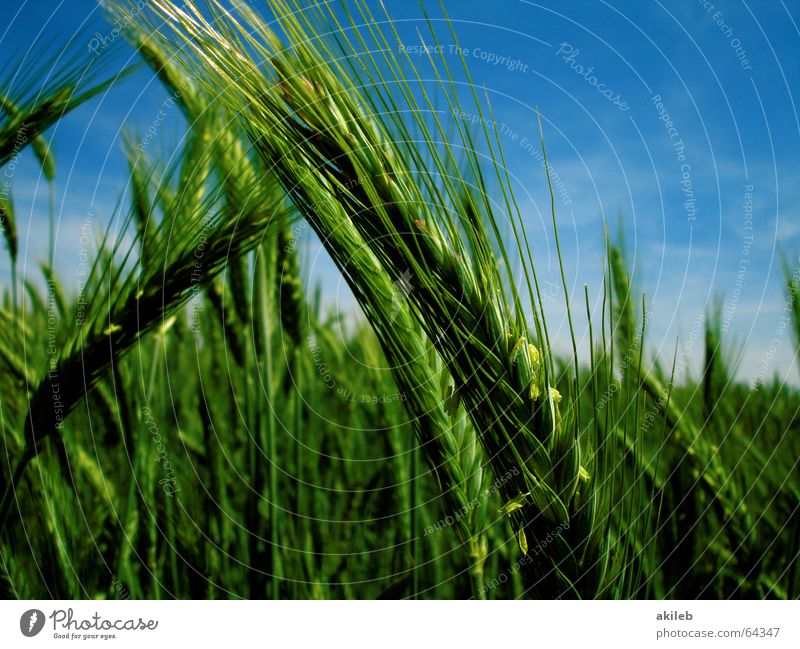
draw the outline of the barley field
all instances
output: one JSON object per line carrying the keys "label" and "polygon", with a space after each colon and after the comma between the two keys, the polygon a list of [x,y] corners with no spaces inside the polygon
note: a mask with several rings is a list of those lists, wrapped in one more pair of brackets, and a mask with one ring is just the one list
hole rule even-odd
{"label": "barley field", "polygon": [[[771,369],[756,377],[739,368],[738,340],[728,329],[725,307],[734,285],[722,286],[683,339],[653,339],[657,306],[641,286],[624,213],[600,219],[585,236],[598,251],[592,285],[574,282],[561,178],[553,177],[551,123],[532,113],[526,128],[545,217],[548,257],[505,157],[518,142],[502,132],[489,91],[471,77],[473,67],[489,61],[511,70],[513,61],[466,54],[444,6],[422,2],[417,45],[397,47],[405,28],[382,3],[235,2],[158,0],[141,3],[103,2],[108,32],[60,38],[5,73],[0,89],[0,166],[13,170],[25,152],[55,206],[62,200],[57,179],[70,164],[54,155],[53,142],[108,93],[133,92],[144,71],[166,99],[134,129],[121,129],[114,151],[125,160],[126,180],[109,212],[84,221],[71,235],[80,247],[77,271],[64,274],[55,262],[55,210],[34,226],[50,241],[48,253],[32,261],[16,205],[16,177],[2,186],[0,213],[8,272],[0,289],[0,592],[5,599],[513,599],[797,599],[800,595],[800,397],[796,364],[789,378]],[[800,267],[794,247],[779,241],[774,270],[783,278],[768,288],[782,312],[779,356],[795,359],[800,345]],[[346,294],[352,306],[337,305],[331,285]],[[561,47],[568,67],[577,60],[573,46]],[[614,89],[609,110],[621,111],[623,97]],[[313,270],[325,259],[325,282]],[[171,121],[174,147],[164,144]]]}

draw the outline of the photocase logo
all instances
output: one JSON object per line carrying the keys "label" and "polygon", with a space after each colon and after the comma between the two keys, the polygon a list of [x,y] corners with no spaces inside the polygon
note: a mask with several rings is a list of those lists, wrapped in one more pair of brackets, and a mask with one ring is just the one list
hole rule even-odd
{"label": "photocase logo", "polygon": [[406,269],[402,274],[399,279],[393,282],[394,291],[392,298],[392,308],[390,316],[390,322],[394,321],[402,307],[412,291],[410,270]]}
{"label": "photocase logo", "polygon": [[20,621],[20,629],[23,635],[27,637],[34,637],[43,629],[45,622],[45,615],[41,610],[35,609],[30,609],[22,614]]}

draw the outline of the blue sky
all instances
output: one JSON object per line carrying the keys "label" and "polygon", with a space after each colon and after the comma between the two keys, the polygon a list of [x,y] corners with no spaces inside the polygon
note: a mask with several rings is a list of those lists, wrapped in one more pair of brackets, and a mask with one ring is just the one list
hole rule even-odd
{"label": "blue sky", "polygon": [[[445,1],[474,81],[488,92],[546,293],[552,338],[566,351],[569,339],[550,221],[549,198],[538,145],[537,110],[541,113],[550,162],[560,181],[556,208],[571,298],[581,306],[586,283],[598,315],[604,219],[614,228],[621,214],[639,288],[645,292],[651,311],[649,341],[652,351],[670,359],[678,336],[688,356],[701,356],[701,342],[689,343],[707,304],[721,298],[729,347],[743,356],[739,374],[745,380],[776,374],[797,383],[792,340],[781,325],[785,301],[778,253],[800,255],[800,216],[797,175],[800,152],[800,123],[797,110],[800,69],[800,3],[685,0],[681,2],[539,2]],[[155,119],[167,95],[145,70],[65,118],[51,133],[58,166],[57,207],[60,220],[56,265],[66,277],[76,275],[81,225],[90,216],[98,226],[106,223],[127,180],[119,139],[125,128],[142,134]],[[52,44],[68,40],[79,28],[87,57],[94,33],[109,34],[111,27],[90,0],[5,0],[7,24],[0,32],[6,76],[41,33]],[[24,155],[14,174],[14,195],[19,223],[22,272],[31,277],[46,255],[48,191],[29,152]],[[329,300],[352,309],[352,300],[316,244],[309,243],[307,260],[314,280],[322,282]],[[398,23],[404,48],[420,45],[417,29],[425,31],[415,2],[386,2]],[[178,115],[166,114],[157,137],[167,150],[181,137]],[[454,43],[440,22],[436,23],[446,55],[455,59]],[[585,349],[585,318],[577,317],[578,336]],[[0,254],[0,277],[8,277],[8,258]],[[429,2],[432,17],[439,16],[438,2]]]}

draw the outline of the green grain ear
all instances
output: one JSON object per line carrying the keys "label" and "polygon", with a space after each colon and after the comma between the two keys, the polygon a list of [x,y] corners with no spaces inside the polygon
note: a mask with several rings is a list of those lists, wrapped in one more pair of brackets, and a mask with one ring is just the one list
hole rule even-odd
{"label": "green grain ear", "polygon": [[16,223],[12,198],[10,194],[0,194],[0,228],[5,240],[12,266],[16,266],[18,246]]}

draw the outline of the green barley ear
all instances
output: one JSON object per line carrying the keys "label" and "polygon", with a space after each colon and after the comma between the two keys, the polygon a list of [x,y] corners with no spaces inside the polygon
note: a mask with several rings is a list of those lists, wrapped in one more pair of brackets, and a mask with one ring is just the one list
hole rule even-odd
{"label": "green barley ear", "polygon": [[[38,160],[44,175],[48,182],[53,182],[55,177],[55,160],[50,145],[40,133],[38,133],[28,139]],[[10,98],[0,95],[0,108],[13,120],[19,120],[23,118],[23,112]]]}
{"label": "green barley ear", "polygon": [[[447,462],[446,466],[432,466],[439,479],[445,502],[445,522],[449,520],[447,516],[453,517],[457,533],[468,562],[468,566],[474,598],[485,599],[485,583],[484,566],[488,552],[486,532],[488,503],[490,498],[490,473],[484,469],[485,457],[477,434],[459,398],[455,383],[432,345],[427,340],[428,354],[428,363],[434,374],[439,373],[439,384],[443,407],[449,420],[448,425],[438,432],[437,441],[441,448],[435,453],[425,451],[430,464],[445,457]],[[500,482],[507,478],[502,476]]]}
{"label": "green barley ear", "polygon": [[277,248],[277,264],[276,275],[278,283],[277,293],[281,323],[281,329],[292,349],[293,358],[298,353],[306,336],[308,313],[305,301],[303,285],[300,274],[297,251],[297,239],[291,230],[285,229],[278,233]]}
{"label": "green barley ear", "polygon": [[231,291],[225,289],[223,282],[218,279],[209,283],[205,290],[205,294],[211,305],[224,332],[225,345],[229,347],[233,358],[240,367],[244,367],[245,357],[245,351],[240,333],[246,325],[247,320],[241,320],[231,295]]}
{"label": "green barley ear", "polygon": [[[158,197],[154,197],[152,187],[154,177],[158,170],[156,164],[148,162],[145,153],[138,148],[138,139],[127,133],[123,138],[123,147],[128,163],[132,203],[138,240],[140,247],[140,254],[145,261],[152,246],[152,233],[156,224],[155,203]],[[161,200],[165,199],[162,193]]]}
{"label": "green barley ear", "polygon": [[12,267],[16,267],[18,249],[17,232],[12,198],[10,194],[0,194],[0,226],[10,256]]}
{"label": "green barley ear", "polygon": [[159,47],[158,40],[132,24],[126,32],[126,37],[131,44],[138,52],[179,104],[187,117],[191,119],[197,118],[203,111],[209,108],[208,97],[202,96],[192,79],[184,72],[176,61],[170,59],[167,52],[163,48]]}
{"label": "green barley ear", "polygon": [[35,154],[39,161],[44,175],[46,179],[49,183],[53,183],[55,179],[56,167],[51,145],[44,141],[43,137],[38,137],[33,140],[32,144]]}
{"label": "green barley ear", "polygon": [[622,244],[610,246],[609,252],[610,256],[609,263],[612,275],[613,288],[615,299],[612,325],[617,343],[617,349],[620,356],[623,372],[629,375],[633,373],[638,355],[638,351],[642,341],[639,340],[637,323],[638,319],[634,299],[632,283],[628,271],[626,252]]}
{"label": "green barley ear", "polygon": [[38,372],[34,371],[37,362],[41,361],[41,355],[37,353],[39,346],[36,341],[35,331],[40,328],[42,322],[36,313],[27,313],[25,318],[18,318],[16,309],[12,311],[0,308],[0,437],[9,449],[9,455],[19,456],[25,446],[21,431],[21,425],[27,405],[28,387],[38,381]]}
{"label": "green barley ear", "polygon": [[[105,71],[107,66],[114,58],[117,47],[113,46],[99,58],[86,63],[83,52],[69,51],[69,46],[54,57],[44,56],[32,63],[37,53],[33,51],[28,53],[22,64],[10,68],[16,72],[0,81],[0,166],[4,165],[28,145],[32,145],[46,178],[51,182],[55,175],[55,165],[51,149],[42,136],[45,130],[70,111],[103,92],[132,71],[132,67],[115,76],[109,76]],[[79,42],[81,38],[73,38],[71,42]]]}
{"label": "green barley ear", "polygon": [[720,296],[707,308],[705,320],[704,343],[704,365],[702,377],[703,385],[703,398],[705,419],[708,426],[712,423],[715,410],[722,407],[724,394],[730,379],[729,364],[725,356],[723,344],[723,303]]}
{"label": "green barley ear", "polygon": [[47,285],[46,294],[48,296],[47,305],[48,311],[51,316],[63,318],[68,314],[69,309],[68,302],[60,281],[53,268],[48,263],[41,263],[40,268]]}
{"label": "green barley ear", "polygon": [[[672,462],[666,468],[667,479],[660,488],[675,490],[674,505],[676,511],[669,513],[662,537],[671,530],[673,542],[667,562],[679,563],[674,568],[680,576],[682,562],[693,555],[690,546],[694,543],[696,534],[686,536],[682,516],[691,511],[704,511],[718,518],[726,531],[740,545],[746,543],[746,534],[741,539],[735,536],[740,526],[740,519],[747,517],[740,509],[741,487],[733,480],[732,472],[724,462],[710,436],[714,425],[703,416],[698,420],[672,398],[673,385],[671,379],[667,382],[654,371],[637,364],[627,367],[649,402],[651,408],[662,417],[668,434],[662,449],[670,452],[658,461]],[[630,281],[622,252],[616,245],[610,249],[614,276],[613,291],[617,301],[623,302],[630,291]],[[718,313],[712,312],[711,322],[705,325],[707,346],[718,352],[721,327]],[[709,408],[718,415],[716,393],[718,382],[713,385],[711,403],[704,401],[703,413]],[[720,371],[713,362],[705,367],[712,376]],[[634,310],[625,319],[636,322],[638,316]],[[640,475],[648,472],[638,457]],[[715,548],[708,551],[708,561],[717,553]],[[640,339],[637,335],[633,345],[640,345]],[[638,427],[642,424],[634,417],[634,424]],[[624,347],[627,339],[623,338],[620,343]],[[652,475],[655,484],[659,476]],[[722,563],[724,558],[716,557]],[[653,434],[648,428],[647,435]]]}
{"label": "green barley ear", "polygon": [[[114,79],[99,82],[95,79],[102,73],[106,57],[99,63],[93,61],[88,66],[76,52],[61,51],[56,61],[47,56],[36,59],[38,53],[34,47],[19,66],[11,66],[12,73],[0,81],[0,167],[5,165],[21,153],[30,144],[51,187],[55,176],[55,163],[51,148],[43,136],[44,131],[68,112],[108,88]],[[0,219],[4,235],[12,260],[11,270],[13,302],[17,305],[16,259],[17,253],[16,231],[11,197],[7,189],[0,197]],[[30,60],[37,61],[31,65]]]}
{"label": "green barley ear", "polygon": [[796,349],[800,353],[800,297],[797,296],[800,294],[800,257],[796,257],[793,263],[786,254],[782,254],[782,267],[785,280],[787,303],[791,306],[792,323],[793,327],[792,332]]}
{"label": "green barley ear", "polygon": [[108,88],[115,82],[131,72],[130,68],[104,81],[96,80],[102,75],[106,64],[112,59],[116,47],[112,47],[100,57],[94,58],[87,64],[82,53],[70,51],[71,44],[81,41],[77,34],[55,58],[48,56],[39,56],[38,45],[31,49],[8,77],[0,81],[0,168],[15,159],[30,144],[50,185],[50,237],[48,263],[52,264],[55,247],[55,163],[50,144],[42,137],[45,131],[67,113]]}

